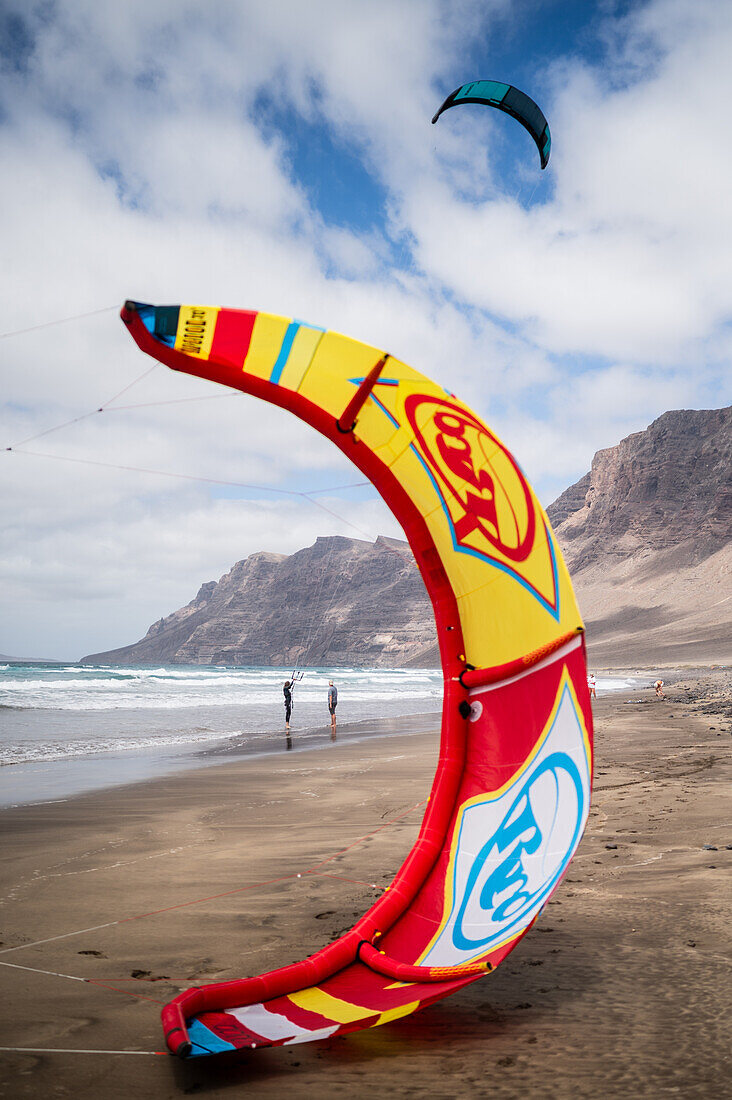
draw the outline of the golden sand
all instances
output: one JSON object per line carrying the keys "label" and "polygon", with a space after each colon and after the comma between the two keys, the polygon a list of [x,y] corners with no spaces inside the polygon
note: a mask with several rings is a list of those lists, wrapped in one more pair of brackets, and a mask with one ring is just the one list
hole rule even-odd
{"label": "golden sand", "polygon": [[252,760],[230,759],[215,767],[52,804],[16,808],[1,812],[2,848],[0,979],[3,1047],[36,1048],[36,1052],[0,1051],[0,1097],[171,1098],[191,1092],[213,1098],[448,1097],[723,1097],[729,1085],[730,1014],[729,929],[732,823],[729,716],[724,717],[724,673],[705,677],[667,677],[667,698],[659,701],[647,690],[601,697],[596,703],[596,788],[588,830],[565,879],[533,931],[495,973],[428,1010],[388,1026],[321,1043],[258,1052],[235,1064],[206,1059],[185,1065],[163,1054],[160,1005],[191,984],[238,978],[290,962],[311,953],[351,925],[387,884],[417,835],[422,809],[436,763],[437,733],[383,738]]}

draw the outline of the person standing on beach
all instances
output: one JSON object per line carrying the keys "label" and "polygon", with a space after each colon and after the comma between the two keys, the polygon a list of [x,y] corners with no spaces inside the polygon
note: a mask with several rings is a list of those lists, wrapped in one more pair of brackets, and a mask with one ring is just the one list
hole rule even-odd
{"label": "person standing on beach", "polygon": [[591,698],[596,698],[596,679],[593,673],[589,673],[587,679],[588,688],[590,693]]}
{"label": "person standing on beach", "polygon": [[328,706],[331,722],[331,739],[335,741],[336,735],[336,710],[338,698],[338,692],[332,680],[330,680],[328,691]]}
{"label": "person standing on beach", "polygon": [[292,710],[292,698],[291,683],[289,680],[284,682],[283,689],[285,713],[286,733],[289,734],[290,728],[290,722]]}
{"label": "person standing on beach", "polygon": [[664,681],[658,678],[654,684],[655,692],[657,697],[664,698],[664,694],[663,690]]}

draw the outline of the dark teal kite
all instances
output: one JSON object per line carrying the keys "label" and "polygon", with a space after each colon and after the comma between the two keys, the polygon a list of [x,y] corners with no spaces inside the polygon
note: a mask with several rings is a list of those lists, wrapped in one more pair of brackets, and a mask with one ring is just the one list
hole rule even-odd
{"label": "dark teal kite", "polygon": [[462,85],[447,97],[432,119],[433,125],[442,113],[451,107],[466,103],[475,103],[494,107],[510,115],[523,125],[535,142],[539,152],[542,169],[546,168],[549,160],[551,141],[550,133],[546,118],[535,102],[528,96],[517,88],[501,82],[486,80],[479,80]]}

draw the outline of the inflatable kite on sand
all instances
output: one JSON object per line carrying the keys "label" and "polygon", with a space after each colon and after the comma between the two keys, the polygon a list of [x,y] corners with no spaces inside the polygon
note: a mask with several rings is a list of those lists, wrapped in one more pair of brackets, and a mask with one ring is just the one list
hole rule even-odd
{"label": "inflatable kite on sand", "polygon": [[543,511],[514,458],[497,437],[459,399],[385,352],[297,320],[255,312],[196,306],[155,307],[127,301],[121,315],[141,349],[173,368],[224,384],[286,408],[332,440],[373,483],[404,528],[433,604],[445,678],[440,759],[418,840],[391,885],[349,932],[303,961],[258,976],[186,990],[162,1010],[168,1049],[184,1058],[311,1041],[383,1024],[414,1012],[485,976],[509,954],[539,915],[566,870],[580,840],[589,812],[592,769],[592,729],[581,622],[569,577]]}

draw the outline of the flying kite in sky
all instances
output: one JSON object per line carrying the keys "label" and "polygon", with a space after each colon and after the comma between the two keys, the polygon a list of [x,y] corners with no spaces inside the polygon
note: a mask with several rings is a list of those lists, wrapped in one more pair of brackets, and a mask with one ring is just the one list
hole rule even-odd
{"label": "flying kite in sky", "polygon": [[436,123],[441,114],[451,107],[467,103],[481,104],[494,107],[508,114],[521,123],[533,138],[539,152],[542,169],[546,168],[550,155],[551,139],[547,120],[538,106],[531,98],[514,86],[499,82],[487,80],[479,80],[462,85],[448,96],[432,119],[432,124]]}
{"label": "flying kite in sky", "polygon": [[419,1010],[489,973],[509,954],[540,914],[567,869],[588,819],[592,778],[592,719],[587,686],[583,628],[567,571],[545,515],[517,462],[496,435],[458,398],[383,351],[304,322],[265,313],[190,305],[158,307],[127,301],[121,315],[140,348],[172,368],[238,389],[287,409],[328,437],[373,483],[403,527],[433,603],[444,679],[441,749],[430,798],[417,841],[391,885],[352,929],[304,961],[253,977],[189,989],[163,1008],[163,1025],[168,1049],[185,1058],[310,1041],[384,1024]]}

